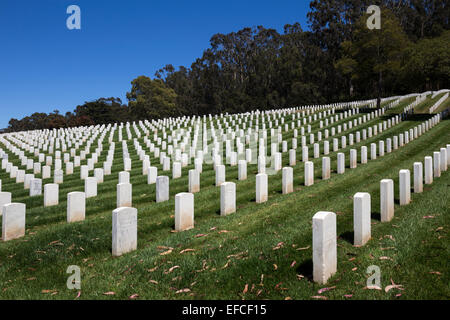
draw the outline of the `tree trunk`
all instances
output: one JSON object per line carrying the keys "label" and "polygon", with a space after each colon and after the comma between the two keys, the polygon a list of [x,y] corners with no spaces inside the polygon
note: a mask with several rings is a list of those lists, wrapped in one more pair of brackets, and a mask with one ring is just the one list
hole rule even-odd
{"label": "tree trunk", "polygon": [[380,108],[381,104],[381,100],[382,86],[382,71],[379,71],[378,87],[377,102],[377,108]]}
{"label": "tree trunk", "polygon": [[350,77],[349,84],[349,91],[350,97],[353,97],[354,88],[353,85],[351,78]]}

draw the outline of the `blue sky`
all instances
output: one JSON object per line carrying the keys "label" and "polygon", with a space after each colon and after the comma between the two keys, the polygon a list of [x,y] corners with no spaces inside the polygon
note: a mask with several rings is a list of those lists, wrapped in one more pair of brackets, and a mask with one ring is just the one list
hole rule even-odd
{"label": "blue sky", "polygon": [[[284,24],[299,22],[306,29],[306,15],[309,9],[309,1],[301,0],[241,0],[211,1],[129,0],[125,1],[89,0],[84,1],[46,0],[32,1],[0,0],[0,128],[7,127],[10,118],[21,118],[34,112],[51,112],[57,108],[62,113],[71,111],[79,104],[102,97],[119,97],[126,103],[125,93],[130,90],[130,82],[139,75],[154,76],[155,71],[168,64],[189,66],[209,45],[209,39],[216,33],[228,33],[242,28],[262,25],[282,32]],[[70,30],[66,28],[67,7],[74,4],[81,8],[81,30]]]}

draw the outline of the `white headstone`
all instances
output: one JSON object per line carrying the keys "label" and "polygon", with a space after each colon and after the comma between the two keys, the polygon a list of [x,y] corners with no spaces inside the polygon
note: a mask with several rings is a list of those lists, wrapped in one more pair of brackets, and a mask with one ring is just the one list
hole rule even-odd
{"label": "white headstone", "polygon": [[30,197],[40,195],[42,194],[42,181],[41,179],[33,178],[30,183]]}
{"label": "white headstone", "polygon": [[220,185],[221,191],[221,197],[220,195],[221,202],[220,211],[222,216],[225,216],[236,211],[236,184],[232,182],[225,182]]}
{"label": "white headstone", "polygon": [[282,170],[282,193],[285,194],[292,193],[293,191],[293,168],[291,167],[284,167]]}
{"label": "white headstone", "polygon": [[324,285],[328,280],[337,270],[337,254],[336,231],[336,217],[335,213],[331,212],[320,211],[315,214],[312,219],[313,239],[313,281]]}
{"label": "white headstone", "polygon": [[354,208],[353,212],[354,228],[354,245],[359,246],[363,245],[370,239],[371,235],[371,198],[369,193],[358,192],[354,196]]}
{"label": "white headstone", "polygon": [[323,157],[322,160],[322,179],[325,180],[329,179],[330,177],[330,170],[331,172],[330,163],[330,157]]}
{"label": "white headstone", "polygon": [[226,178],[225,171],[225,165],[218,165],[216,166],[215,179],[216,177],[215,182],[216,186],[220,186],[221,184],[225,182]]}
{"label": "white headstone", "polygon": [[132,185],[129,183],[120,183],[118,184],[117,185],[117,208],[124,207],[132,207]]}
{"label": "white headstone", "polygon": [[238,180],[246,180],[247,178],[247,164],[246,160],[239,160],[238,163]]}
{"label": "white headstone", "polygon": [[169,200],[169,177],[165,176],[158,176],[156,180],[156,202],[161,202]]}
{"label": "white headstone", "polygon": [[112,256],[119,256],[121,255],[137,249],[137,209],[130,207],[122,207],[115,209],[112,213]]}
{"label": "white headstone", "polygon": [[12,194],[9,192],[0,192],[0,216],[2,213],[2,208],[3,206],[12,202]]}
{"label": "white headstone", "polygon": [[425,166],[425,170],[424,168],[425,176],[425,184],[432,184],[433,182],[433,160],[431,156],[427,156],[424,158]]}
{"label": "white headstone", "polygon": [[2,210],[2,240],[6,241],[22,237],[25,235],[25,223],[26,209],[26,205],[22,203],[11,203],[3,205]]}
{"label": "white headstone", "polygon": [[399,171],[399,185],[400,201],[400,205],[406,205],[410,203],[411,199],[411,193],[410,176],[410,172],[408,169],[404,169]]}
{"label": "white headstone", "polygon": [[94,177],[89,177],[84,180],[85,184],[85,192],[86,198],[96,197],[97,195],[97,185],[98,183],[96,178]]}
{"label": "white headstone", "polygon": [[194,195],[191,193],[178,193],[175,197],[175,230],[182,231],[190,229],[194,227]]}
{"label": "white headstone", "polygon": [[81,221],[85,219],[86,202],[86,196],[84,192],[71,192],[67,194],[67,222],[72,222]]}
{"label": "white headstone", "polygon": [[59,185],[57,184],[45,184],[44,187],[44,207],[54,206],[59,204]]}
{"label": "white headstone", "polygon": [[123,172],[119,172],[119,184],[122,183],[130,183],[130,173],[126,171],[121,171]]}
{"label": "white headstone", "polygon": [[188,175],[189,192],[191,193],[195,193],[200,191],[200,175],[198,171],[194,169],[190,169]]}
{"label": "white headstone", "polygon": [[306,161],[308,162],[305,162],[304,171],[304,175],[305,183],[304,181],[305,186],[310,186],[314,184],[314,163],[310,161]]}
{"label": "white headstone", "polygon": [[256,175],[256,203],[262,203],[267,201],[268,197],[268,178],[267,174],[263,173],[260,173]]}
{"label": "white headstone", "polygon": [[413,166],[414,166],[414,193],[421,193],[423,190],[423,167],[422,162],[415,162]]}
{"label": "white headstone", "polygon": [[392,179],[384,179],[380,181],[380,213],[382,222],[388,222],[393,218],[394,214],[394,184]]}

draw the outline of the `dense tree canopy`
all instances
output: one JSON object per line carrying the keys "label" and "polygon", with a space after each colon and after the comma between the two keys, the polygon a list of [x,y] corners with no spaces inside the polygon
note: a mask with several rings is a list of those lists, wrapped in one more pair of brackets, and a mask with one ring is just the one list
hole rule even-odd
{"label": "dense tree canopy", "polygon": [[[176,70],[170,63],[157,71],[153,80],[147,76],[140,76],[131,81],[131,89],[127,94],[128,104],[124,104],[117,98],[101,98],[76,107],[75,111],[62,116],[57,112],[49,114],[36,113],[21,120],[11,119],[8,130],[12,131],[119,122],[187,115],[197,115],[244,111],[369,98],[448,88],[450,76],[450,57],[448,45],[450,39],[449,16],[449,1],[442,0],[312,0],[308,14],[309,30],[305,32],[299,24],[286,25],[282,33],[259,26],[225,34],[215,34],[210,41],[210,45],[190,67],[181,66]],[[367,7],[373,3],[382,7],[381,30],[370,30],[366,27]]]}
{"label": "dense tree canopy", "polygon": [[168,87],[162,80],[158,79],[153,80],[145,76],[140,76],[133,80],[131,91],[127,93],[127,98],[129,101],[129,108],[131,113],[138,119],[149,119],[154,118],[175,116],[178,115],[176,104],[176,99],[177,95],[173,89]]}

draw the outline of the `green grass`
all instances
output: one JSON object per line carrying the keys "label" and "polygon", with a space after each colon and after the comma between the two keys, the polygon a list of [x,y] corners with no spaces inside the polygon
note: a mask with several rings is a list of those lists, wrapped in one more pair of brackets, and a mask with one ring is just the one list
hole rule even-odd
{"label": "green grass", "polygon": [[[394,178],[396,199],[398,199],[398,170],[412,168],[414,161],[419,161],[450,142],[450,121],[446,120],[398,150],[353,169],[346,168],[345,174],[339,175],[333,170],[331,180],[321,181],[321,158],[312,159],[315,165],[315,185],[308,187],[303,186],[303,163],[299,161],[302,148],[297,148],[297,164],[294,168],[294,193],[281,195],[281,172],[269,177],[269,201],[263,204],[255,204],[255,181],[256,165],[248,165],[248,180],[237,182],[237,167],[226,167],[227,180],[237,183],[237,212],[225,217],[219,215],[221,189],[214,186],[214,172],[211,165],[204,164],[201,179],[201,192],[195,194],[195,229],[174,233],[174,194],[187,191],[187,172],[193,165],[182,169],[182,178],[170,181],[170,201],[155,203],[155,185],[147,185],[131,141],[127,145],[134,162],[131,179],[133,186],[133,206],[138,208],[138,250],[120,257],[111,257],[111,211],[115,209],[117,174],[122,170],[121,143],[117,142],[112,172],[98,188],[99,197],[87,201],[86,221],[66,224],[66,193],[84,188],[77,167],[73,176],[65,176],[64,184],[60,186],[60,205],[42,209],[42,196],[29,198],[22,184],[17,184],[2,170],[3,191],[13,192],[13,201],[27,203],[26,234],[23,238],[0,243],[0,299],[74,299],[79,292],[66,289],[68,265],[79,265],[81,270],[81,299],[126,299],[136,293],[140,299],[286,299],[312,299],[324,287],[336,287],[321,294],[330,299],[346,299],[343,295],[352,295],[351,299],[450,299],[449,257],[450,199],[449,195],[450,175],[448,171],[430,185],[425,185],[423,194],[412,194],[412,203],[406,207],[396,204],[394,220],[381,224],[379,216],[379,181],[384,178]],[[312,265],[312,216],[321,209],[337,213],[338,249],[338,271],[325,286],[313,283],[311,279]],[[357,192],[370,192],[372,199],[372,239],[363,247],[353,247],[352,242],[352,197]],[[382,288],[394,282],[403,286],[404,290],[393,289],[388,292],[366,289],[366,270],[371,264],[381,267]],[[406,121],[363,142],[337,151],[345,152],[348,163],[348,151],[369,144],[405,131],[422,122]],[[381,119],[374,119],[368,123],[340,134],[336,137],[379,123]],[[411,102],[409,99],[387,113],[391,116]],[[336,170],[336,153],[330,152],[332,168]],[[104,162],[108,147],[106,142],[99,163]],[[290,142],[291,133],[283,133],[283,138]],[[316,122],[312,127],[312,133],[320,130]],[[287,166],[288,156],[283,154],[283,164]],[[163,174],[158,160],[158,175]],[[103,295],[111,290],[115,295]],[[188,292],[176,293],[184,288]]]}
{"label": "green grass", "polygon": [[434,111],[434,113],[438,113],[443,111],[448,108],[450,108],[450,98],[447,98],[447,99],[443,101],[439,107]]}
{"label": "green grass", "polygon": [[[430,98],[428,98],[421,103],[414,107],[414,112],[417,113],[429,113],[429,109],[441,98],[443,97],[445,93],[442,93],[435,96],[435,97],[431,99],[431,95],[430,94]],[[446,108],[441,108],[448,103],[449,99],[446,99],[437,110],[434,111],[434,113],[438,113]]]}

